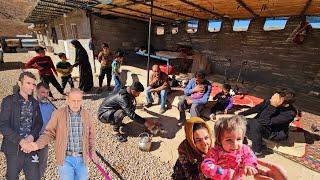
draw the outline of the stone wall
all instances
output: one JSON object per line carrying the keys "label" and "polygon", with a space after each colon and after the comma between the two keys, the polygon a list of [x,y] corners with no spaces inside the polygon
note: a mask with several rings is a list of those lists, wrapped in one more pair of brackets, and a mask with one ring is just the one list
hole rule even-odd
{"label": "stone wall", "polygon": [[223,21],[220,33],[207,32],[207,21],[200,21],[198,31],[193,34],[186,33],[186,23],[179,24],[179,29],[177,34],[171,34],[171,26],[165,26],[165,35],[160,36],[154,35],[152,44],[158,49],[163,49],[174,50],[178,44],[183,44],[191,46],[196,53],[200,53],[207,56],[212,63],[212,73],[224,74],[224,61],[231,58],[231,66],[228,71],[230,77],[237,78],[242,61],[248,61],[248,73],[246,79],[254,82],[265,83],[275,86],[281,86],[290,87],[297,90],[314,90],[319,91],[320,85],[319,81],[320,67],[320,29],[313,29],[311,33],[307,37],[302,45],[297,45],[290,42],[286,42],[286,40],[292,32],[300,23],[300,19],[291,17],[288,21],[284,30],[268,31],[263,31],[264,19],[252,20],[247,32],[236,32],[232,31],[232,21]]}
{"label": "stone wall", "polygon": [[114,51],[118,49],[128,50],[132,50],[136,48],[147,44],[148,32],[148,23],[140,21],[130,19],[120,18],[107,18],[107,16],[102,16],[92,15],[91,17],[92,37],[94,41],[95,47],[95,53],[98,53],[101,47],[101,44],[105,42],[109,44],[110,49]]}

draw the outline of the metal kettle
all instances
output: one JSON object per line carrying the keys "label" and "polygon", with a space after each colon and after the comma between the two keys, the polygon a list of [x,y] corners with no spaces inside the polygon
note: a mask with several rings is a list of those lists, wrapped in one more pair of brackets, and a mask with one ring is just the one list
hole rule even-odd
{"label": "metal kettle", "polygon": [[144,132],[140,134],[139,137],[140,138],[139,143],[138,145],[140,150],[143,151],[149,152],[151,149],[152,139],[152,135],[148,134],[150,133]]}

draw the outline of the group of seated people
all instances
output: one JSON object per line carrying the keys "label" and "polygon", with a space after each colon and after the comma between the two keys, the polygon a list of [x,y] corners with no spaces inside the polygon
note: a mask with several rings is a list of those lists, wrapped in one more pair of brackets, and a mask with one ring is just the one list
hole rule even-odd
{"label": "group of seated people", "polygon": [[[203,178],[224,179],[241,179],[242,175],[255,175],[256,180],[265,175],[270,177],[275,172],[281,171],[281,168],[268,163],[257,160],[256,156],[262,155],[265,147],[262,138],[278,141],[287,139],[289,129],[289,125],[294,119],[296,115],[296,109],[291,105],[295,100],[295,95],[292,91],[285,89],[275,92],[272,97],[249,109],[241,112],[228,118],[221,118],[216,121],[216,115],[220,113],[229,114],[233,112],[233,104],[232,95],[230,94],[231,86],[227,84],[222,85],[222,91],[214,96],[215,105],[211,109],[210,119],[215,121],[214,133],[215,143],[212,143],[212,137],[210,128],[206,122],[201,118],[201,112],[206,106],[210,97],[212,87],[211,83],[207,80],[204,73],[200,71],[195,73],[194,78],[190,79],[184,90],[184,95],[179,98],[178,109],[180,115],[176,125],[180,127],[184,125],[186,135],[186,139],[179,145],[179,158],[175,166],[174,179],[199,179]],[[135,82],[129,87],[124,87],[117,93],[109,95],[100,105],[98,117],[101,122],[113,125],[116,138],[120,142],[125,142],[127,139],[125,133],[121,129],[126,125],[122,123],[124,117],[127,116],[137,122],[146,126],[150,132],[156,132],[157,124],[151,120],[142,117],[135,113],[136,103],[136,99],[144,89],[143,85],[139,82]],[[158,94],[160,106],[160,113],[165,113],[167,104],[167,95],[170,89],[169,79],[167,74],[161,72],[158,65],[154,65],[146,92],[146,108],[151,107],[153,102],[152,93]],[[185,111],[190,108],[191,118],[187,121]],[[258,164],[268,167],[270,171],[258,169]],[[246,119],[244,116],[256,113],[254,119]],[[247,138],[252,139],[252,151],[247,144]]]}

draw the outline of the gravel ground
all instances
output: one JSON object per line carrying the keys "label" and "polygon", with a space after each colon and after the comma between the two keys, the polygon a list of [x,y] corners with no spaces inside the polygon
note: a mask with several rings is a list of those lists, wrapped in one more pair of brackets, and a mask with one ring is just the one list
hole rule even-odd
{"label": "gravel ground", "polygon": [[[97,111],[98,107],[102,101],[102,97],[98,96],[87,94],[84,101],[84,107],[89,110],[93,116],[93,120],[96,127],[97,135],[97,149],[118,173],[120,177],[117,175],[107,166],[102,161],[98,161],[107,171],[113,179],[130,179],[134,180],[141,179],[169,179],[172,172],[172,164],[161,162],[158,158],[153,156],[149,153],[140,151],[137,146],[138,142],[137,134],[143,131],[142,127],[128,120],[125,121],[135,128],[135,132],[130,132],[129,128],[127,132],[135,134],[134,137],[129,137],[127,143],[119,143],[115,141],[112,135],[112,131],[111,126],[100,123],[97,118]],[[0,65],[0,101],[6,96],[12,93],[12,86],[15,85],[18,78],[19,70],[19,65],[18,61],[27,59],[31,55],[23,54],[6,54],[5,58],[5,62],[11,62],[6,64],[6,71],[2,65]],[[49,153],[48,165],[44,179],[58,179],[57,168],[55,161],[54,152],[51,147]],[[103,179],[99,172],[95,167],[93,163],[90,163],[89,170],[90,179]],[[5,179],[6,166],[4,154],[0,152],[0,179]],[[65,102],[62,100],[54,102],[58,107],[63,105]],[[53,90],[53,94],[59,96],[55,88],[50,88]],[[20,179],[24,179],[22,173]],[[2,141],[2,137],[0,134],[0,141]]]}
{"label": "gravel ground", "polygon": [[[107,171],[113,179],[131,179],[133,180],[148,179],[162,180],[169,179],[172,172],[172,164],[160,161],[160,159],[149,153],[138,150],[138,140],[137,136],[143,131],[143,127],[127,119],[124,122],[128,124],[126,129],[130,135],[127,143],[119,143],[115,141],[112,135],[112,131],[111,126],[100,123],[97,118],[97,111],[98,107],[102,101],[102,97],[107,94],[102,94],[98,96],[93,94],[85,94],[84,107],[90,110],[93,116],[93,121],[96,126],[97,136],[97,149],[102,155],[111,165],[117,173],[115,173],[100,160],[100,163]],[[0,102],[6,96],[12,93],[12,86],[15,85],[19,74],[19,68],[24,60],[29,59],[32,55],[24,53],[19,54],[5,54],[5,67],[0,63]],[[318,179],[318,174],[302,166],[276,154],[267,156],[265,160],[280,164],[287,168],[290,179]],[[44,179],[58,179],[57,168],[55,163],[54,152],[52,148],[49,148],[49,157],[47,170]],[[91,162],[88,169],[89,171],[90,179],[103,179],[103,178]],[[5,179],[6,164],[4,155],[0,152],[0,179]],[[303,117],[311,120],[319,126],[320,116],[309,113],[303,112]],[[64,100],[60,100],[60,101],[53,102],[59,107],[65,104]],[[58,92],[53,88],[51,88],[55,97],[59,98]],[[141,104],[143,97],[138,99],[138,104]],[[97,85],[97,79],[95,76],[95,85]],[[173,145],[168,144],[168,150]],[[2,141],[2,137],[0,134],[0,142]],[[20,179],[24,179],[22,173]],[[251,178],[243,178],[247,180]]]}

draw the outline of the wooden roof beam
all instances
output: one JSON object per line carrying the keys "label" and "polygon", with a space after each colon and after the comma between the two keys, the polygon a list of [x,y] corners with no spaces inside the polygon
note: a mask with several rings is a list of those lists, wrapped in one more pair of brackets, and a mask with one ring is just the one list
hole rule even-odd
{"label": "wooden roof beam", "polygon": [[71,10],[60,9],[51,7],[49,7],[41,5],[37,5],[36,9],[45,10],[55,11],[58,12],[67,13],[71,11]]}
{"label": "wooden roof beam", "polygon": [[199,5],[194,3],[187,0],[179,0],[182,2],[186,4],[190,5],[194,7],[196,7],[196,8],[209,13],[215,16],[220,18],[224,18],[224,15],[218,13],[213,11],[211,11]]}
{"label": "wooden roof beam", "polygon": [[65,1],[64,2],[53,0],[40,0],[40,1],[54,4],[62,6],[74,8],[78,8],[82,7],[82,6],[78,4],[72,3]]}
{"label": "wooden roof beam", "polygon": [[[149,21],[149,20],[148,18],[135,15],[133,15],[125,13],[119,12],[112,10],[103,10],[99,12],[101,13],[99,14],[102,14],[107,12],[116,13],[114,14],[119,14],[126,18],[130,18],[129,19],[133,17],[135,19],[141,20],[144,21]],[[161,22],[163,21],[156,20],[154,21]]]}
{"label": "wooden roof beam", "polygon": [[108,10],[111,9],[109,10],[116,8],[121,8],[131,6],[136,4],[138,3],[132,2],[122,5],[109,4],[109,6],[113,6],[114,7],[105,8],[103,8]]}
{"label": "wooden roof beam", "polygon": [[63,6],[50,2],[39,1],[38,4],[39,5],[49,7],[56,8],[57,9],[58,8],[66,10],[70,10],[70,11],[74,9],[74,8],[66,6]]}
{"label": "wooden roof beam", "polygon": [[238,2],[240,6],[241,5],[243,7],[256,18],[260,16],[259,15],[255,13],[252,9],[241,0],[236,0],[237,4]]}
{"label": "wooden roof beam", "polygon": [[30,19],[33,20],[44,20],[48,21],[55,18],[56,17],[39,17],[33,16],[27,19],[30,20]]}
{"label": "wooden roof beam", "polygon": [[61,16],[64,14],[62,13],[48,11],[44,11],[36,10],[37,11],[33,11],[31,15],[36,14],[42,15],[47,14],[52,15]]}
{"label": "wooden roof beam", "polygon": [[[141,11],[133,9],[126,7],[120,7],[116,5],[111,5],[113,6],[117,6],[115,7],[119,8],[135,12],[140,13],[145,15],[149,15],[151,13],[148,13]],[[151,16],[157,17],[163,19],[165,19],[171,21],[175,21],[175,19],[169,18],[163,16],[159,16],[159,15],[154,14]]]}
{"label": "wooden roof beam", "polygon": [[308,0],[306,3],[306,4],[300,14],[300,16],[304,16],[304,15],[310,6],[312,2],[312,0]]}
{"label": "wooden roof beam", "polygon": [[[189,15],[184,13],[178,12],[163,8],[159,6],[155,5],[153,5],[153,8],[158,9],[163,11],[173,13],[171,14],[176,14],[176,15],[188,17],[194,19],[199,19],[203,20],[203,18],[198,17]],[[136,2],[137,4],[141,4],[146,6],[151,7],[151,4],[147,4],[142,2],[137,2],[133,0],[128,0],[132,2]]]}

